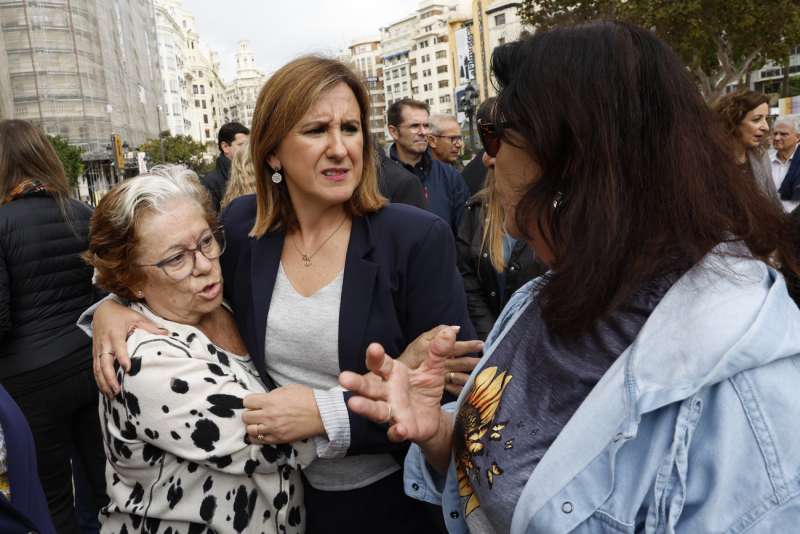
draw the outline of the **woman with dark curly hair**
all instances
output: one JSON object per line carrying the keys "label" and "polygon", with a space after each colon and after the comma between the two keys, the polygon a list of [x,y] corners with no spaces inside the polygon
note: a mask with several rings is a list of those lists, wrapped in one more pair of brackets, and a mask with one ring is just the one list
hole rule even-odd
{"label": "woman with dark curly hair", "polygon": [[768,121],[769,109],[769,98],[762,93],[751,91],[738,91],[724,96],[713,106],[729,138],[729,146],[735,161],[743,174],[756,181],[769,197],[777,200],[778,196],[772,176],[771,165],[764,146],[767,140],[770,128]]}
{"label": "woman with dark curly hair", "polygon": [[777,250],[786,269],[797,273],[797,256],[789,239],[781,207],[761,193],[755,181],[744,178],[730,155],[728,140],[675,53],[649,31],[621,23],[601,22],[542,33],[495,49],[492,68],[500,87],[494,121],[479,128],[511,235],[526,240],[551,271],[514,294],[487,340],[485,352],[454,407],[439,407],[437,400],[444,385],[444,357],[454,340],[450,331],[436,337],[425,362],[414,371],[384,356],[381,346],[370,346],[365,363],[374,375],[341,374],[339,383],[357,394],[348,401],[351,408],[376,420],[390,420],[389,438],[415,442],[406,459],[406,489],[420,499],[441,503],[449,532],[572,533],[625,532],[795,532],[800,518],[800,428],[800,314],[772,260]]}

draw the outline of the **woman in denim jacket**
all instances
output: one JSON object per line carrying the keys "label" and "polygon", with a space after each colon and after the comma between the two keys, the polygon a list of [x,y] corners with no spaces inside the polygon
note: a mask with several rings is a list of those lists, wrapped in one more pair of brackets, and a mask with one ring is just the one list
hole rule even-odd
{"label": "woman in denim jacket", "polygon": [[368,376],[343,373],[339,382],[358,394],[349,400],[352,410],[389,425],[389,438],[415,442],[406,459],[405,486],[407,494],[442,505],[448,531],[534,533],[791,532],[800,526],[800,315],[771,259],[779,254],[786,269],[797,273],[797,262],[779,208],[738,171],[727,152],[726,139],[677,56],[650,32],[625,24],[605,22],[551,31],[496,49],[492,65],[501,89],[492,123],[478,123],[489,167],[493,167],[509,233],[528,242],[551,270],[515,293],[487,339],[485,354],[454,406],[438,408],[444,381],[444,361],[454,341],[454,331],[444,331],[433,341],[425,364],[413,371],[386,356],[376,343],[367,350]]}

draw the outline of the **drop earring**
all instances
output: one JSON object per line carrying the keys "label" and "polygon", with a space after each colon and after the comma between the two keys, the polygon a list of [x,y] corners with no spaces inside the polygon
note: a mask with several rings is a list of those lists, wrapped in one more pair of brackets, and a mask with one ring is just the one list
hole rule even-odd
{"label": "drop earring", "polygon": [[272,174],[271,179],[274,184],[278,184],[282,182],[283,178],[279,171],[277,170]]}

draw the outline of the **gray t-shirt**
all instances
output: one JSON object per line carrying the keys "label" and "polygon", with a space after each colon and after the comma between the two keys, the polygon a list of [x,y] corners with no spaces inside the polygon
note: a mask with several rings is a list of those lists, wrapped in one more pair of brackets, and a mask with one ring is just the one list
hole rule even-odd
{"label": "gray t-shirt", "polygon": [[533,301],[500,342],[476,378],[472,390],[461,406],[455,421],[454,450],[464,516],[472,533],[508,532],[516,504],[529,477],[547,450],[589,393],[622,352],[631,344],[652,311],[676,278],[670,277],[643,286],[625,305],[598,321],[590,331],[568,341],[553,336],[543,322],[538,305]]}

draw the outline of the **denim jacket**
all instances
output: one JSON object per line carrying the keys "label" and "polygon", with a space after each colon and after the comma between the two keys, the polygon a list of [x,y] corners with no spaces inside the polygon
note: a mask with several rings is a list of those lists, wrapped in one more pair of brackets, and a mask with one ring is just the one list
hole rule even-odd
{"label": "denim jacket", "polygon": [[[654,310],[633,343],[620,356],[587,397],[533,471],[513,512],[511,533],[577,533],[717,533],[800,532],[800,311],[789,297],[782,276],[761,261],[711,254],[677,281]],[[417,445],[411,447],[405,462],[405,490],[410,496],[441,505],[450,533],[467,532],[453,462],[444,478],[430,469]],[[484,357],[471,376],[475,377],[488,357],[534,297],[530,283],[519,290],[505,308],[488,339]],[[451,408],[455,410],[472,387],[472,378]]]}

